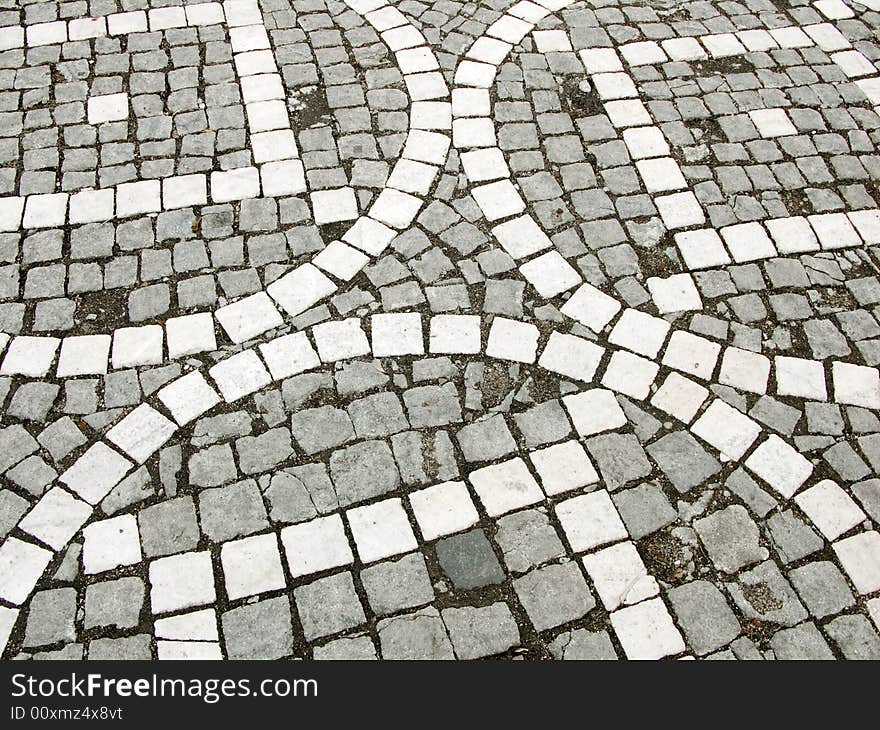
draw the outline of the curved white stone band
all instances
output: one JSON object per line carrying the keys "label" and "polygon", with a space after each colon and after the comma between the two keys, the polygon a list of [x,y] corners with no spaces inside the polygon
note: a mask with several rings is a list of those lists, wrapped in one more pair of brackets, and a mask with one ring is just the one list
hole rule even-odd
{"label": "curved white stone band", "polygon": [[[523,0],[514,5],[473,43],[455,72],[453,93],[453,146],[459,150],[472,195],[485,216],[499,245],[519,263],[520,272],[543,299],[558,295],[580,284],[581,277],[555,249],[550,239],[526,209],[501,149],[496,146],[495,124],[488,90],[507,54],[551,12],[569,6],[573,0],[535,3]],[[822,361],[787,357],[770,358],[741,348],[725,347],[684,330],[673,330],[665,320],[633,309],[625,309],[618,299],[584,282],[559,310],[599,335],[608,330],[607,342],[636,354],[621,358],[621,373],[632,378],[632,390],[645,395],[654,360],[669,337],[663,362],[710,381],[720,360],[717,382],[749,392],[766,394],[772,369],[778,394],[827,401],[831,381],[836,402],[851,385],[860,391],[858,406],[880,408],[880,372],[877,368],[834,362],[829,377]],[[766,223],[776,242],[776,248],[760,223],[741,224],[720,230],[737,262],[802,251],[880,243],[880,212],[872,210],[770,220]],[[619,49],[629,64],[727,56],[776,47],[804,47],[818,43],[825,51],[849,47],[848,41],[829,24],[816,24],[803,30],[794,26],[768,31],[744,31],[739,33],[626,44]],[[634,159],[647,140],[669,146],[638,97],[637,88],[615,48],[582,49],[580,58],[600,93],[610,118],[618,121]],[[664,208],[662,196],[654,200],[668,229],[704,224],[704,212],[692,191],[668,195],[669,208]],[[712,265],[731,263],[714,229],[698,229],[676,234],[684,258],[710,255],[714,240],[724,256]],[[659,293],[673,292],[667,298],[680,303],[679,291],[700,298],[688,273],[665,278],[654,277],[647,282],[662,314],[677,309],[665,307]],[[650,193],[652,186],[644,165],[639,168]],[[695,217],[683,220],[681,211],[694,210]],[[750,253],[745,247],[755,241]],[[679,169],[680,185],[685,184]]]}

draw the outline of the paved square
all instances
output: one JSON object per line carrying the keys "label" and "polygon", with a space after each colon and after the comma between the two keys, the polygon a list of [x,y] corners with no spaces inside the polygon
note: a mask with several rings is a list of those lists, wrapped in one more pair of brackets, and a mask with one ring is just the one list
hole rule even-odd
{"label": "paved square", "polygon": [[0,591],[0,651],[4,659],[526,658],[531,659],[880,659],[880,23],[874,3],[525,0],[475,3],[380,0],[52,0],[9,4],[0,17]]}

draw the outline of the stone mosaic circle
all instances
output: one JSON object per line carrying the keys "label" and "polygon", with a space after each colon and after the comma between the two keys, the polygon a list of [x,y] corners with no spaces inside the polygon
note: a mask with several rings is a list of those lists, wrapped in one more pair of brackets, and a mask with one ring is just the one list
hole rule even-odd
{"label": "stone mosaic circle", "polygon": [[880,659],[880,0],[633,0],[400,0],[4,0],[0,12],[0,650],[6,659]]}

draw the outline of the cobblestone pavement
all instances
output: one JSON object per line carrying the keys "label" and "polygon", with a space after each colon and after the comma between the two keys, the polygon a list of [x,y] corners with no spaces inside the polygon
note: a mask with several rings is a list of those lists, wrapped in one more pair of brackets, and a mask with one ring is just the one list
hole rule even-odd
{"label": "cobblestone pavement", "polygon": [[716,2],[317,0],[66,0],[0,4],[0,478],[0,648],[5,658],[557,658],[880,659],[880,211],[880,1],[823,0]]}

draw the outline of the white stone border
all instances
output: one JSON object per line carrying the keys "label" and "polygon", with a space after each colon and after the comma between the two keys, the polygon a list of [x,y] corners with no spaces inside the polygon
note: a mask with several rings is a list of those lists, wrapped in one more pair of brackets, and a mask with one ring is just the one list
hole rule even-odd
{"label": "white stone border", "polygon": [[[200,3],[141,10],[65,20],[38,23],[27,26],[7,26],[0,29],[0,51],[29,47],[36,47],[108,36],[124,35],[129,33],[155,31],[184,27],[194,27],[224,23],[224,12],[220,2]],[[243,0],[230,0],[234,4]]]}

